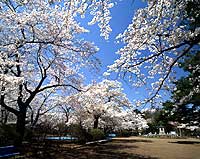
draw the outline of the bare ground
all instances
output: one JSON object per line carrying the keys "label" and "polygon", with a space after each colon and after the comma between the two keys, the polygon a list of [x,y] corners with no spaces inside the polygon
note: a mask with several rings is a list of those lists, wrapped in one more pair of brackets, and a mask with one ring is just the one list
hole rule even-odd
{"label": "bare ground", "polygon": [[200,159],[200,140],[188,138],[189,139],[163,139],[147,138],[135,137],[132,137],[128,138],[117,138],[115,139],[113,144],[121,144],[123,143],[128,146],[134,146],[138,148],[133,148],[120,150],[118,151],[123,152],[137,154],[141,154],[145,156],[153,157],[161,159]]}
{"label": "bare ground", "polygon": [[200,159],[200,139],[159,139],[149,138],[133,137],[127,138],[115,138],[112,142],[108,142],[103,144],[96,144],[84,146],[78,145],[65,144],[61,145],[58,149],[50,151],[46,149],[46,152],[41,155],[40,153],[37,153],[37,156],[27,157],[33,159],[37,158],[60,159]]}

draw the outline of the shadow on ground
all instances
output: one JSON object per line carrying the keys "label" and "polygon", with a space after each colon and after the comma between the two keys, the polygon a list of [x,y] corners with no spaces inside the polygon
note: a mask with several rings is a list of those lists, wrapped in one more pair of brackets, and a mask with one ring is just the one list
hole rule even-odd
{"label": "shadow on ground", "polygon": [[177,141],[175,142],[169,142],[169,143],[182,144],[200,144],[200,142],[196,141]]}
{"label": "shadow on ground", "polygon": [[[44,149],[40,152],[40,150],[36,150],[35,154],[33,154],[26,158],[33,159],[81,159],[158,159],[158,158],[147,156],[143,156],[138,154],[134,154],[134,149],[138,148],[137,146],[131,145],[128,144],[129,141],[124,141],[123,139],[123,142],[110,142],[103,144],[98,144],[85,146],[81,146],[76,148],[64,147],[60,147]],[[126,153],[130,151],[129,150],[133,152],[133,153]],[[122,150],[127,150],[125,151]]]}
{"label": "shadow on ground", "polygon": [[141,142],[150,143],[154,142],[150,140],[146,140],[134,139],[136,140],[132,139],[131,140],[125,139],[127,140],[120,139],[116,139],[118,140],[113,140],[113,142],[124,143],[132,143]]}
{"label": "shadow on ground", "polygon": [[62,152],[62,156],[65,158],[70,159],[158,159],[156,158],[151,157],[147,156],[144,156],[136,154],[127,153],[119,151],[119,150],[128,149],[132,149],[137,148],[137,146],[119,145],[102,144],[98,144],[96,145],[90,146],[78,148],[79,149],[73,149],[72,151],[68,151],[66,150]]}

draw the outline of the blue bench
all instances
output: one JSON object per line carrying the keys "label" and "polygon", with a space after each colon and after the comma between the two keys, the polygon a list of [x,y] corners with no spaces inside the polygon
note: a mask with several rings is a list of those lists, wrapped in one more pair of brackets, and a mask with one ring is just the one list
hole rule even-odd
{"label": "blue bench", "polygon": [[0,158],[3,158],[15,156],[21,154],[17,151],[16,147],[15,147],[11,145],[12,146],[8,146],[0,147]]}
{"label": "blue bench", "polygon": [[108,134],[108,137],[112,137],[110,138],[116,137],[116,134],[114,133],[110,134]]}

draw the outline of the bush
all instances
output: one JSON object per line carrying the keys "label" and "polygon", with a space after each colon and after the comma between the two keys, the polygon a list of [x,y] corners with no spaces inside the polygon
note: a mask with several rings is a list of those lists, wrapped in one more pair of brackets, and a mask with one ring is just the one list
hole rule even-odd
{"label": "bush", "polygon": [[34,136],[34,132],[35,134],[34,130],[29,129],[31,128],[27,128],[25,129],[24,140],[28,141],[32,141],[32,140]]}
{"label": "bush", "polygon": [[[123,129],[125,130],[120,130],[122,131],[118,132],[118,136],[124,137],[128,137],[133,135],[133,132],[129,130]],[[135,135],[135,134],[134,133],[134,135]]]}
{"label": "bush", "polygon": [[78,142],[82,144],[88,141],[89,139],[90,138],[88,133],[87,132],[81,125],[77,124],[72,124],[72,126],[71,124],[69,128],[70,136],[78,138]]}
{"label": "bush", "polygon": [[92,137],[92,140],[100,140],[105,138],[105,135],[103,131],[99,129],[94,129],[90,130],[90,133]]}
{"label": "bush", "polygon": [[0,146],[13,144],[14,139],[17,138],[17,134],[15,130],[15,125],[11,124],[7,125],[3,124],[1,125],[0,126]]}

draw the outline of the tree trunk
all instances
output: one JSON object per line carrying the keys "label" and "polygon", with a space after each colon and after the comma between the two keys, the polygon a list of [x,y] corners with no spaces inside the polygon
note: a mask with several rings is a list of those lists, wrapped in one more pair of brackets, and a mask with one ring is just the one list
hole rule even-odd
{"label": "tree trunk", "polygon": [[35,127],[35,125],[36,125],[38,121],[40,116],[39,111],[36,115],[35,120],[32,113],[31,118],[31,129],[32,131]]}
{"label": "tree trunk", "polygon": [[0,118],[1,122],[0,120],[1,124],[6,124],[8,120],[9,111],[8,113],[4,107],[2,107],[1,110],[1,120]]}
{"label": "tree trunk", "polygon": [[25,130],[26,116],[26,111],[21,111],[23,112],[19,112],[19,114],[17,116],[16,131],[17,135],[15,139],[14,144],[16,146],[21,146],[22,144],[22,143],[24,136]]}
{"label": "tree trunk", "polygon": [[98,128],[99,118],[98,116],[94,118],[94,124],[93,128],[96,129]]}

